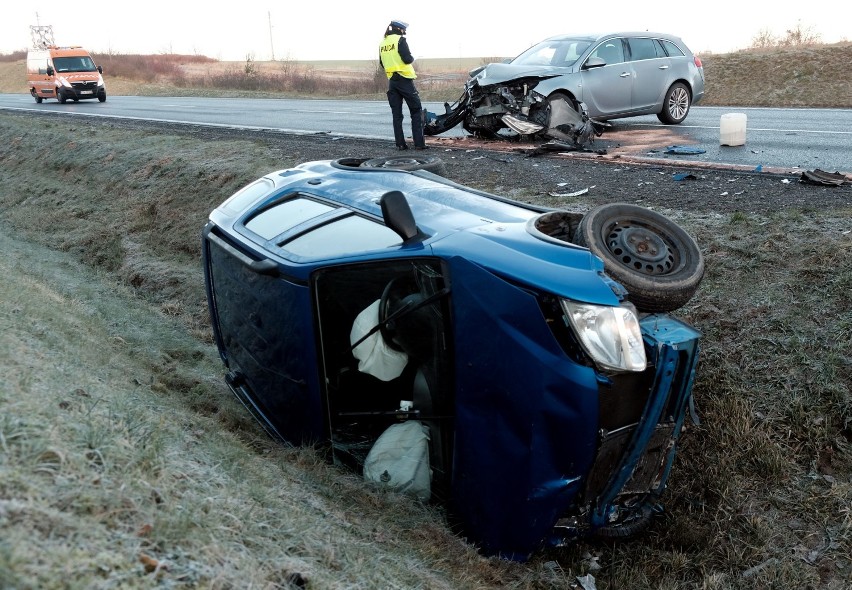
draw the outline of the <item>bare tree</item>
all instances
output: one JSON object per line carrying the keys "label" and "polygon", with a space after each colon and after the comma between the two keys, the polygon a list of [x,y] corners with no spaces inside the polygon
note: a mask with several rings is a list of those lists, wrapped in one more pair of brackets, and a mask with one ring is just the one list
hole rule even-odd
{"label": "bare tree", "polygon": [[769,48],[777,46],[779,42],[778,38],[767,28],[762,28],[752,39],[751,48]]}
{"label": "bare tree", "polygon": [[821,34],[815,31],[813,25],[804,26],[800,20],[796,24],[793,28],[786,31],[786,37],[780,41],[780,45],[787,46],[805,46],[819,44],[821,41]]}

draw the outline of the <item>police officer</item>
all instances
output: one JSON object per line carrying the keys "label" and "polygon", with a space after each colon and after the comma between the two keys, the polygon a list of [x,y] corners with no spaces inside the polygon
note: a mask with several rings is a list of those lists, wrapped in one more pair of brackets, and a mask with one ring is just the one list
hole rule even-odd
{"label": "police officer", "polygon": [[403,130],[403,117],[402,105],[404,100],[408,107],[411,120],[412,137],[415,149],[426,149],[423,131],[423,113],[421,101],[414,83],[416,76],[413,66],[414,59],[408,46],[405,36],[408,24],[399,20],[392,20],[387,28],[380,46],[380,63],[389,79],[387,95],[392,114],[395,140],[398,149],[407,151],[408,147]]}

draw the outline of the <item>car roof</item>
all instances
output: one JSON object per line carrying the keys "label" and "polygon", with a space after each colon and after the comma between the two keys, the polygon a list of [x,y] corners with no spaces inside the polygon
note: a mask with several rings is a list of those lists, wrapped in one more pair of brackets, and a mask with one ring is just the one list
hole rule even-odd
{"label": "car roof", "polygon": [[400,190],[406,198],[418,227],[427,237],[413,247],[424,255],[432,254],[447,259],[457,256],[464,257],[520,283],[538,286],[557,294],[591,302],[611,304],[615,301],[612,290],[601,278],[604,264],[585,248],[529,230],[538,217],[554,210],[550,208],[538,207],[463,186],[429,172],[355,167],[340,164],[336,161],[316,161],[267,174],[263,180],[275,184],[273,188],[236,209],[227,201],[211,212],[210,219],[218,225],[231,228],[245,239],[288,261],[289,269],[304,279],[315,269],[344,260],[365,260],[392,255],[409,255],[397,245],[385,251],[353,252],[349,256],[309,259],[287,255],[286,243],[278,249],[274,244],[253,237],[241,227],[255,214],[291,195],[306,196],[338,205],[380,220],[382,216],[380,198],[387,192]]}
{"label": "car roof", "polygon": [[570,39],[585,39],[592,42],[612,37],[647,37],[665,39],[684,43],[681,37],[673,34],[651,31],[612,31],[608,32],[595,34],[562,34],[549,37],[544,41]]}

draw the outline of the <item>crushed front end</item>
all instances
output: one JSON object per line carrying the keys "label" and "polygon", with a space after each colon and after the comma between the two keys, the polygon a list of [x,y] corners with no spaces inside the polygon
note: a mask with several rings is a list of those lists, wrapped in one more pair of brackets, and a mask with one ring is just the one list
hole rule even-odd
{"label": "crushed front end", "polygon": [[453,104],[445,103],[445,113],[438,115],[428,112],[424,130],[427,135],[436,135],[446,132],[461,123],[466,132],[476,137],[492,139],[545,138],[571,142],[578,148],[593,142],[595,136],[600,136],[607,125],[589,118],[583,104],[572,100],[565,95],[558,95],[548,98],[535,90],[536,86],[548,76],[529,76],[497,83],[484,83],[479,72],[467,81],[462,96]]}
{"label": "crushed front end", "polygon": [[584,483],[576,510],[561,516],[554,527],[550,539],[551,544],[560,545],[575,538],[593,535],[601,537],[627,537],[645,528],[658,507],[658,500],[664,490],[674,458],[678,439],[685,427],[685,420],[692,407],[692,389],[698,357],[700,332],[669,315],[648,315],[640,321],[649,368],[636,376],[616,375],[609,378],[600,375],[598,391],[599,416],[597,448],[593,465]]}

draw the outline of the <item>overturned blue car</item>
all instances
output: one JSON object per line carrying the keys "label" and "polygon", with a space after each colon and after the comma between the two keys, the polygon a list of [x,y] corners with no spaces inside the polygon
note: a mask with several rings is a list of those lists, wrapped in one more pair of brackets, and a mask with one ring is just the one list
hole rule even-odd
{"label": "overturned blue car", "polygon": [[270,435],[286,444],[320,444],[336,464],[350,466],[370,484],[444,505],[451,524],[484,553],[522,561],[541,548],[587,537],[626,537],[644,529],[658,510],[692,400],[691,393],[699,351],[700,332],[670,314],[692,298],[704,274],[703,256],[692,238],[671,220],[648,209],[628,204],[601,205],[583,213],[536,207],[454,183],[431,171],[435,160],[353,159],[310,162],[268,174],[240,190],[212,211],[202,233],[203,262],[212,328],[230,388]]}

